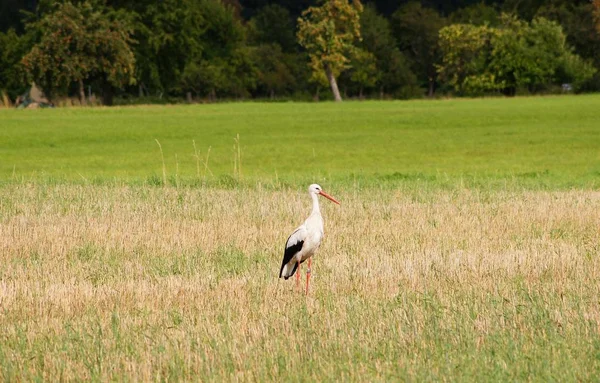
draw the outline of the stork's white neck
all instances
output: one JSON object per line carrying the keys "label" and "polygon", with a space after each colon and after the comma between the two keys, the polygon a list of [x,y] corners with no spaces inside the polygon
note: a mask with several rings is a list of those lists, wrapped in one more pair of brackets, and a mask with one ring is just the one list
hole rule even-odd
{"label": "stork's white neck", "polygon": [[312,213],[320,213],[319,203],[318,199],[318,195],[315,193],[310,193],[313,203]]}

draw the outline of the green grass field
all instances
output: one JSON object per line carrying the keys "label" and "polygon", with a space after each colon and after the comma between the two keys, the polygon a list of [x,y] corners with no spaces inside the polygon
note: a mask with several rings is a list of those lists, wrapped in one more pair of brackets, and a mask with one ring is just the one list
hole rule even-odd
{"label": "green grass field", "polygon": [[[474,381],[596,381],[600,375],[600,153],[599,96],[392,102],[240,104],[114,108],[0,111],[0,381]],[[277,279],[286,236],[311,212],[307,184],[317,181],[341,202],[341,206],[322,201],[326,236],[314,259],[311,290],[307,296],[295,289],[295,282]],[[162,147],[167,183],[163,185],[163,162],[157,139]],[[209,170],[203,164],[210,146]]]}
{"label": "green grass field", "polygon": [[168,179],[192,180],[211,176],[203,164],[210,146],[208,167],[216,179],[234,174],[234,139],[239,134],[243,177],[250,180],[279,180],[300,184],[313,180],[343,182],[359,180],[370,183],[385,181],[418,179],[445,182],[459,179],[474,183],[506,182],[537,186],[560,187],[592,187],[600,182],[600,130],[598,126],[599,96],[391,102],[350,102],[342,104],[281,103],[273,104],[247,103],[217,105],[41,110],[32,111],[0,110],[0,175],[4,180],[13,177],[22,179],[107,180],[142,182],[162,177],[162,159],[156,140],[162,145]]}

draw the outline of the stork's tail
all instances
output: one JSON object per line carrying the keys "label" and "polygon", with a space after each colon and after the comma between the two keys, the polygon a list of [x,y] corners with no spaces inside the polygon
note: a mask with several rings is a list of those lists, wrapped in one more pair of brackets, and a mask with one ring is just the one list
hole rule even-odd
{"label": "stork's tail", "polygon": [[297,262],[291,263],[292,262],[282,265],[282,267],[280,271],[279,278],[283,278],[282,277],[286,280],[290,278],[290,277],[294,275],[298,267],[298,263]]}

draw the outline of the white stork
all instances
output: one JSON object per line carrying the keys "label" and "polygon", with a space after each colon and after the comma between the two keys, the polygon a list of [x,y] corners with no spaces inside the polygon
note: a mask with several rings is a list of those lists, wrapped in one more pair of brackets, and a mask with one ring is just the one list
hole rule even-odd
{"label": "white stork", "polygon": [[321,215],[319,206],[318,195],[321,195],[339,205],[340,203],[334,198],[324,192],[318,184],[311,184],[308,190],[313,202],[312,214],[291,234],[286,243],[284,255],[280,271],[279,278],[284,277],[287,281],[297,270],[296,283],[299,287],[300,271],[300,264],[308,259],[308,264],[306,286],[306,295],[308,292],[311,269],[311,258],[319,247],[322,238],[324,234],[323,220]]}

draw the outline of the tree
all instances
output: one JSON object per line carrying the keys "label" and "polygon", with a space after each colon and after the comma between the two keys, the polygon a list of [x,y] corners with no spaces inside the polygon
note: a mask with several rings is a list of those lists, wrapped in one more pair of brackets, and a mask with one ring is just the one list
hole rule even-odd
{"label": "tree", "polygon": [[[203,50],[202,40],[206,26],[205,16],[200,1],[192,0],[174,0],[148,1],[145,5],[143,1],[138,0],[128,8],[139,14],[139,20],[135,25],[135,32],[134,36],[138,42],[136,49],[137,77],[141,87],[148,91],[163,92],[170,94],[181,94],[181,77],[190,58],[199,56]],[[142,88],[139,93],[144,93]]]}
{"label": "tree", "polygon": [[380,98],[383,98],[385,91],[390,92],[404,98],[411,97],[420,92],[417,85],[417,80],[406,57],[397,47],[397,42],[393,35],[389,21],[384,17],[378,13],[374,6],[369,4],[365,7],[360,19],[362,41],[358,44],[361,49],[373,54],[375,59],[375,66],[377,69],[376,81],[379,88]]}
{"label": "tree", "polygon": [[360,14],[363,8],[359,0],[353,0],[351,5],[347,0],[328,0],[319,7],[310,7],[302,13],[302,17],[298,19],[298,31],[297,35],[299,42],[308,52],[310,59],[310,65],[313,72],[313,76],[317,81],[324,71],[331,88],[335,101],[342,101],[335,78],[346,68],[349,61],[349,54],[355,50],[355,41],[360,40]]}
{"label": "tree", "polygon": [[388,59],[385,64],[385,69],[380,78],[380,95],[383,99],[384,86],[389,89],[393,96],[399,98],[403,99],[418,98],[423,96],[422,88],[419,85],[417,77],[410,67],[410,64],[404,54],[398,48],[391,51]]}
{"label": "tree", "polygon": [[210,100],[215,100],[218,94],[244,97],[248,95],[248,91],[255,87],[256,79],[255,68],[250,59],[250,52],[245,45],[245,32],[240,20],[236,17],[234,8],[223,4],[217,0],[199,0],[199,11],[203,19],[202,31],[199,37],[199,49],[189,53],[185,60],[183,74],[180,79],[180,84],[187,90],[192,90],[198,94],[207,94]]}
{"label": "tree", "polygon": [[281,47],[277,44],[264,44],[255,48],[253,52],[253,61],[257,67],[257,73],[258,87],[271,97],[269,98],[274,98],[276,94],[280,94],[293,87],[295,80],[289,64],[289,59],[291,54],[287,54],[283,53]]}
{"label": "tree", "polygon": [[25,76],[22,66],[20,62],[24,54],[30,49],[29,36],[19,36],[13,28],[4,33],[0,33],[0,92],[5,90],[10,98],[14,99],[26,89]]}
{"label": "tree", "polygon": [[462,95],[475,95],[502,88],[502,84],[497,82],[495,74],[490,72],[489,68],[492,52],[491,41],[494,35],[499,33],[497,29],[491,28],[486,25],[480,26],[469,24],[454,24],[441,29],[439,33],[439,43],[442,57],[441,64],[437,65],[440,80],[453,87],[456,92]]}
{"label": "tree", "polygon": [[565,37],[559,25],[542,18],[534,19],[531,25],[510,15],[503,15],[503,24],[500,33],[493,39],[492,59],[490,63],[491,71],[498,74],[498,80],[504,84],[504,92],[509,95],[514,95],[517,88],[527,88],[533,92],[537,87],[550,83],[555,73],[565,48]]}
{"label": "tree", "polygon": [[226,89],[224,85],[226,81],[225,64],[222,60],[218,59],[210,61],[203,60],[198,62],[194,61],[187,64],[181,77],[181,81],[184,88],[192,90],[195,94],[201,94],[206,93],[210,101],[216,101],[217,93]]}
{"label": "tree", "polygon": [[70,2],[59,3],[51,13],[45,15],[41,20],[27,25],[27,28],[38,32],[41,38],[23,58],[22,62],[30,78],[43,88],[46,95],[49,99],[53,96],[54,90],[67,87],[71,82],[79,83],[79,93],[81,100],[85,101],[83,81],[94,76],[100,76],[105,84],[104,104],[112,104],[112,94],[108,86],[120,87],[134,83],[134,56],[130,46],[133,42],[131,35],[132,31],[126,14],[92,4],[86,1],[76,5]]}
{"label": "tree", "polygon": [[[540,7],[536,13],[536,17],[543,17],[550,20],[558,22],[562,27],[566,36],[568,44],[573,47],[576,53],[584,59],[591,60],[596,68],[600,68],[600,0],[595,0],[597,9],[596,18],[594,15],[594,2],[587,1],[555,0]],[[594,80],[581,85],[581,89],[585,88],[589,90],[599,89],[600,85],[600,76],[596,76]]]}
{"label": "tree", "polygon": [[558,81],[562,83],[571,83],[576,90],[580,90],[585,87],[585,84],[599,71],[589,62],[584,60],[579,56],[568,50],[561,58],[559,67],[558,67],[556,76]]}
{"label": "tree", "polygon": [[431,98],[434,95],[437,73],[435,65],[439,60],[438,37],[439,30],[446,24],[446,20],[434,9],[424,7],[418,2],[411,2],[399,8],[392,16],[392,26],[401,51],[406,52],[411,59],[415,73],[417,73],[421,79],[425,80],[428,86],[428,94]]}
{"label": "tree", "polygon": [[496,26],[499,22],[499,14],[495,8],[482,2],[473,5],[458,9],[449,16],[450,22],[454,24],[462,24],[483,25]]}
{"label": "tree", "polygon": [[259,8],[248,24],[248,33],[250,43],[254,44],[252,60],[256,66],[257,74],[257,95],[267,95],[271,98],[286,93],[291,93],[298,84],[298,79],[305,73],[299,74],[294,71],[297,61],[305,59],[304,55],[297,53],[300,47],[296,39],[294,21],[288,9],[278,4],[271,4]]}
{"label": "tree", "polygon": [[230,94],[238,98],[245,98],[250,96],[251,92],[256,88],[257,76],[257,69],[255,64],[252,60],[252,49],[246,46],[241,46],[233,51],[228,61],[229,65],[228,66],[228,89]]}
{"label": "tree", "polygon": [[288,10],[277,4],[271,4],[259,9],[255,16],[249,22],[252,39],[256,44],[278,44],[283,52],[291,52],[296,50],[297,43],[294,31],[294,23]]}
{"label": "tree", "polygon": [[530,24],[513,16],[501,15],[502,25],[496,28],[466,24],[453,25],[443,28],[440,32],[440,47],[443,54],[441,63],[438,67],[440,78],[461,94],[477,95],[490,91],[501,90],[507,95],[514,95],[519,88],[527,88],[531,93],[551,85],[572,82],[577,89],[595,73],[592,66],[573,53],[571,49],[566,43],[566,38],[560,25],[543,18],[536,18]]}
{"label": "tree", "polygon": [[205,20],[204,30],[201,38],[202,44],[202,56],[209,60],[216,57],[226,57],[231,55],[239,48],[245,44],[245,30],[240,20],[234,14],[235,9],[229,6],[225,5],[219,0],[200,0],[201,12]]}
{"label": "tree", "polygon": [[372,53],[362,49],[356,49],[353,54],[351,59],[350,80],[358,86],[359,90],[359,98],[363,99],[364,95],[363,92],[365,88],[371,88],[375,87],[379,79],[379,73],[376,65],[376,61],[375,57]]}

